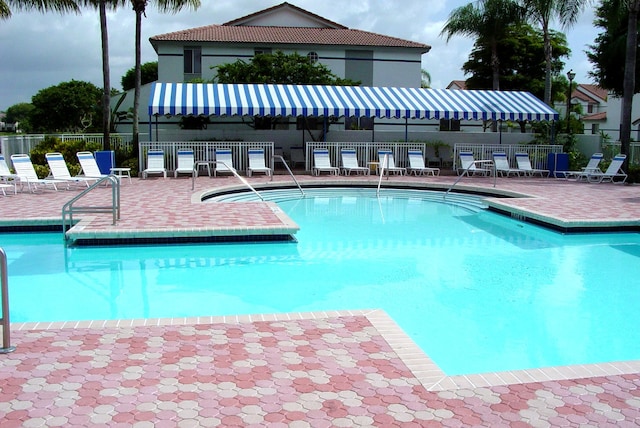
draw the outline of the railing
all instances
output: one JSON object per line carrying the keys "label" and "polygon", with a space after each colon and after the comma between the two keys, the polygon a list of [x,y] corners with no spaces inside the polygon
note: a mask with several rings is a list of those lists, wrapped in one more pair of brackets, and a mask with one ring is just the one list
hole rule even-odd
{"label": "railing", "polygon": [[[150,149],[158,149],[164,151],[165,159],[165,166],[168,171],[173,171],[177,164],[177,151],[183,149],[192,149],[194,152],[194,162],[214,162],[215,158],[215,149],[230,149],[232,152],[232,158],[234,161],[234,168],[241,171],[246,171],[248,164],[248,150],[258,148],[264,149],[266,158],[271,160],[274,153],[274,142],[214,141],[184,141],[182,142],[139,142],[140,153],[139,160],[139,171],[143,171],[146,167],[146,152]],[[273,170],[273,163],[271,167]]]}
{"label": "railing", "polygon": [[218,163],[223,165],[236,177],[255,194],[258,196],[261,201],[264,201],[264,199],[249,182],[246,181],[245,178],[239,175],[236,170],[232,165],[229,165],[222,161],[215,161],[216,165]]}
{"label": "railing", "polygon": [[[606,160],[614,159],[612,158],[621,152],[621,143],[618,141],[605,144],[602,144],[602,151]],[[635,142],[630,143],[629,164],[636,165],[640,165],[640,143]]]}
{"label": "railing", "polygon": [[532,167],[538,169],[548,169],[548,153],[563,153],[563,146],[559,145],[532,145],[524,144],[518,145],[494,144],[490,145],[478,144],[455,144],[454,148],[453,163],[453,169],[457,170],[459,163],[459,152],[471,151],[476,159],[493,159],[493,152],[505,152],[510,164],[515,164],[515,153],[528,153],[532,163]]}
{"label": "railing", "polygon": [[[80,213],[102,213],[111,212],[113,219],[112,224],[115,225],[120,218],[120,183],[117,177],[111,174],[96,181],[96,182],[66,203],[64,205],[62,209],[62,213],[63,233],[65,241],[68,241],[67,236],[67,230],[73,226],[73,215]],[[81,198],[97,187],[102,183],[111,184],[112,188],[112,202],[111,206],[95,206],[75,207],[73,204]]]}
{"label": "railing", "polygon": [[[389,157],[389,153],[385,153],[382,160],[381,164],[379,165],[380,169],[379,172],[380,176],[379,181],[377,188],[376,194],[379,198],[379,196],[381,185],[383,175],[384,177],[385,168],[388,168]],[[387,174],[387,178],[388,180],[388,176]]]}
{"label": "railing", "polygon": [[[63,141],[74,141],[81,140],[98,143],[103,146],[103,134],[17,134],[15,135],[8,135],[0,137],[0,151],[8,159],[12,154],[23,153],[28,153],[48,136],[57,138]],[[111,150],[126,150],[130,148],[132,143],[132,134],[127,134],[115,133],[110,135],[110,146]]]}
{"label": "railing", "polygon": [[451,186],[447,190],[444,194],[442,199],[445,199],[458,182],[465,176],[469,177],[469,172],[471,168],[477,166],[481,166],[486,169],[487,166],[491,168],[494,180],[493,187],[496,187],[497,174],[497,170],[495,162],[491,160],[478,160],[469,163],[469,164],[457,178]]}
{"label": "railing", "polygon": [[10,320],[9,311],[8,288],[8,279],[7,258],[4,249],[0,248],[0,267],[1,273],[0,284],[0,288],[2,312],[2,317],[0,320],[3,332],[2,341],[3,339],[2,347],[0,350],[0,354],[5,354],[13,352],[16,348],[10,345]]}
{"label": "railing", "polygon": [[[299,189],[304,198],[305,194],[302,188],[295,177],[287,163],[283,157],[284,156],[278,155],[273,155],[273,160],[280,160],[284,165],[289,174]],[[271,174],[271,180],[269,181],[273,181],[273,174]],[[273,161],[272,164],[274,163]]]}

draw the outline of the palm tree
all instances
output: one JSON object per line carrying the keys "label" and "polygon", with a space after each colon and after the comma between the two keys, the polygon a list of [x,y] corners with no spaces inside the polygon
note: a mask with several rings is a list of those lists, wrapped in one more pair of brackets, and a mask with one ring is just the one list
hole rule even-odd
{"label": "palm tree", "polygon": [[[138,113],[141,84],[141,34],[142,16],[145,12],[149,0],[130,0],[136,15],[135,44],[135,81],[132,130],[133,136],[133,148],[137,153],[139,141],[139,117]],[[160,12],[168,12],[175,13],[186,7],[196,9],[201,5],[200,0],[156,0],[155,5]]]}
{"label": "palm tree", "polygon": [[552,52],[550,32],[550,23],[552,19],[557,19],[563,28],[570,28],[577,20],[579,15],[586,4],[588,0],[522,0],[522,5],[527,12],[529,19],[540,25],[543,35],[545,63],[545,79],[544,102],[548,105],[552,105],[551,96]]}
{"label": "palm tree", "polygon": [[108,32],[106,14],[107,8],[115,9],[126,4],[126,0],[85,0],[82,2],[89,6],[98,8],[100,21],[103,77],[102,117],[103,137],[103,150],[110,150],[111,113],[110,106],[111,91],[110,80],[109,52],[108,41]]}
{"label": "palm tree", "polygon": [[638,15],[640,12],[640,0],[627,0],[627,6],[629,14],[627,32],[625,63],[623,87],[623,95],[621,111],[620,137],[621,145],[621,153],[628,155],[622,167],[628,170],[630,151],[631,120],[633,96],[634,96],[637,47],[637,41]]}
{"label": "palm tree", "polygon": [[498,41],[503,37],[508,26],[519,23],[524,17],[524,11],[514,0],[479,0],[475,3],[471,3],[453,10],[440,34],[447,36],[447,42],[456,34],[475,37],[481,41],[488,43],[491,49],[492,81],[493,90],[499,90],[500,64],[499,55],[497,47]]}
{"label": "palm tree", "polygon": [[11,7],[22,10],[36,10],[42,12],[50,11],[50,10],[62,13],[71,11],[78,12],[79,9],[75,1],[71,0],[0,0],[0,19],[8,19],[12,16]]}

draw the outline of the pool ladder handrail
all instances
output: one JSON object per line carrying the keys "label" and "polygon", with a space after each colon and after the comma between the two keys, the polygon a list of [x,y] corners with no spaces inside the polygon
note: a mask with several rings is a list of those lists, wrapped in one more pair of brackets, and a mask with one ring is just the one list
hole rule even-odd
{"label": "pool ladder handrail", "polygon": [[493,185],[494,189],[496,186],[497,168],[495,162],[491,160],[478,160],[470,163],[463,171],[454,182],[447,190],[443,195],[443,199],[445,199],[454,187],[465,175],[469,176],[468,173],[472,166],[479,165],[489,165],[491,169],[493,175],[494,181]]}
{"label": "pool ladder handrail", "polygon": [[[114,174],[110,174],[99,179],[93,184],[63,205],[62,212],[62,218],[63,234],[65,241],[68,241],[66,233],[73,225],[73,217],[74,213],[100,213],[111,212],[113,218],[112,225],[115,225],[120,218],[120,181]],[[112,190],[112,202],[110,206],[92,206],[74,207],[73,204],[94,189],[98,187],[101,183],[111,184]]]}
{"label": "pool ladder handrail", "polygon": [[380,191],[381,187],[382,177],[384,176],[385,168],[386,166],[387,170],[387,180],[389,179],[388,172],[388,166],[389,154],[385,153],[383,157],[382,162],[379,167],[378,171],[379,171],[380,176],[377,188],[376,195],[379,196]]}
{"label": "pool ladder handrail", "polygon": [[[272,158],[274,160],[280,160],[284,165],[286,169],[300,191],[304,198],[305,194],[301,186],[295,177],[293,173],[284,158],[280,155],[273,155]],[[271,176],[271,180],[269,181],[273,181],[273,174]]]}
{"label": "pool ladder handrail", "polygon": [[248,182],[241,176],[238,173],[233,166],[230,166],[223,161],[219,161],[215,160],[217,161],[213,161],[217,166],[217,164],[221,164],[223,165],[236,177],[255,194],[259,197],[261,201],[264,201],[264,199],[256,189]]}
{"label": "pool ladder handrail", "polygon": [[10,323],[9,310],[8,287],[8,269],[6,253],[3,248],[0,248],[0,269],[1,271],[0,286],[2,318],[0,318],[0,324],[2,327],[3,332],[2,337],[2,348],[0,348],[0,354],[6,354],[15,351],[15,346],[10,346]]}

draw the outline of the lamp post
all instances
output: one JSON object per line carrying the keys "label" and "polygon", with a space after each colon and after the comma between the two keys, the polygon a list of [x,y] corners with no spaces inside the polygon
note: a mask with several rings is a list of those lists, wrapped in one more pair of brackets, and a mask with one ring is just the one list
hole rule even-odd
{"label": "lamp post", "polygon": [[571,133],[570,119],[571,101],[572,86],[572,82],[575,77],[575,74],[572,69],[567,72],[567,77],[569,81],[567,97],[567,105],[566,109],[567,121],[567,134]]}

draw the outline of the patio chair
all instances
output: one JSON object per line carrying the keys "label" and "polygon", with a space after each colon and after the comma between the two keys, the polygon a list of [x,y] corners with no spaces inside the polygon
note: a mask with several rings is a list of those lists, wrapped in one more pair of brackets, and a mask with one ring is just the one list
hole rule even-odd
{"label": "patio chair", "polygon": [[[605,172],[597,172],[585,173],[587,181],[596,183],[609,182],[624,183],[628,177],[626,173],[621,169],[624,162],[627,156],[623,154],[617,154],[613,159]],[[622,178],[622,181],[615,181],[616,178]]]}
{"label": "patio chair", "polygon": [[389,149],[378,149],[378,155],[380,167],[379,170],[382,173],[387,172],[387,174],[392,173],[399,175],[406,175],[406,168],[396,167],[393,152]]}
{"label": "patio chair", "polygon": [[464,176],[464,175],[471,176],[479,175],[486,176],[492,174],[492,170],[488,168],[479,166],[481,162],[475,160],[473,152],[469,151],[461,151],[459,154],[460,162],[460,166],[457,170],[458,174]]}
{"label": "patio chair", "polygon": [[107,176],[106,174],[102,174],[92,153],[88,151],[83,151],[75,153],[80,163],[81,167],[81,175],[85,177],[95,178],[99,179]]}
{"label": "patio chair", "polygon": [[500,175],[500,176],[504,176],[508,177],[514,175],[520,176],[522,172],[518,169],[514,169],[510,167],[509,161],[506,153],[502,152],[493,152],[493,159],[495,167],[496,173]]}
{"label": "patio chair", "polygon": [[414,174],[415,176],[422,175],[431,175],[433,176],[440,175],[440,169],[438,168],[427,167],[424,161],[423,152],[420,150],[408,150],[408,155],[410,167],[408,169],[409,175]]}
{"label": "patio chair", "polygon": [[17,175],[19,178],[21,186],[27,183],[30,192],[36,192],[38,183],[46,186],[50,186],[57,190],[56,183],[60,183],[60,180],[45,179],[41,179],[38,177],[29,155],[25,154],[15,154],[11,156],[11,160]]}
{"label": "patio chair", "polygon": [[265,158],[264,149],[249,149],[248,152],[249,165],[247,169],[247,174],[250,178],[254,173],[264,173],[265,175],[272,176],[272,169],[266,166],[265,162]]}
{"label": "patio chair", "polygon": [[7,196],[4,189],[12,187],[14,188],[14,194],[17,194],[17,185],[19,181],[19,175],[14,174],[10,171],[5,159],[4,155],[0,154],[0,186],[4,195]]}
{"label": "patio chair", "polygon": [[164,150],[150,149],[147,153],[147,167],[142,173],[142,178],[145,179],[147,178],[149,174],[162,174],[165,179],[167,175],[167,171],[164,164]]}
{"label": "patio chair", "polygon": [[216,161],[214,167],[214,177],[221,173],[227,173],[232,174],[236,171],[233,165],[232,150],[225,148],[216,148],[215,151],[215,159]]}
{"label": "patio chair", "polygon": [[549,177],[549,170],[533,168],[532,167],[528,153],[524,152],[522,153],[516,153],[515,156],[517,165],[517,169],[521,172],[523,176],[529,176],[531,177],[538,174],[542,177]]}
{"label": "patio chair", "polygon": [[[579,181],[582,180],[587,180],[588,174],[594,173],[597,174],[602,173],[601,169],[599,168],[599,164],[604,157],[603,153],[594,153],[591,157],[587,165],[579,171],[555,171],[553,175],[557,178],[562,178],[568,179],[573,178]],[[562,175],[561,177],[557,176]]]}
{"label": "patio chair", "polygon": [[177,178],[178,174],[190,174],[192,177],[195,176],[196,171],[195,167],[194,152],[192,149],[180,149],[177,153],[177,166],[174,172],[174,178]]}
{"label": "patio chair", "polygon": [[45,153],[45,158],[49,166],[51,179],[67,182],[67,189],[73,183],[79,185],[86,185],[86,188],[90,186],[89,182],[96,182],[98,178],[91,178],[83,176],[78,176],[72,177],[65,160],[62,154],[58,152]]}
{"label": "patio chair", "polygon": [[332,165],[330,160],[329,153],[328,149],[321,148],[317,148],[313,150],[314,164],[312,171],[313,175],[319,176],[321,172],[327,172],[331,175],[339,175],[339,168]]}
{"label": "patio chair", "polygon": [[360,166],[357,158],[356,149],[351,149],[343,148],[341,149],[342,167],[342,172],[346,175],[350,175],[353,171],[357,174],[370,175],[370,168],[366,167]]}

